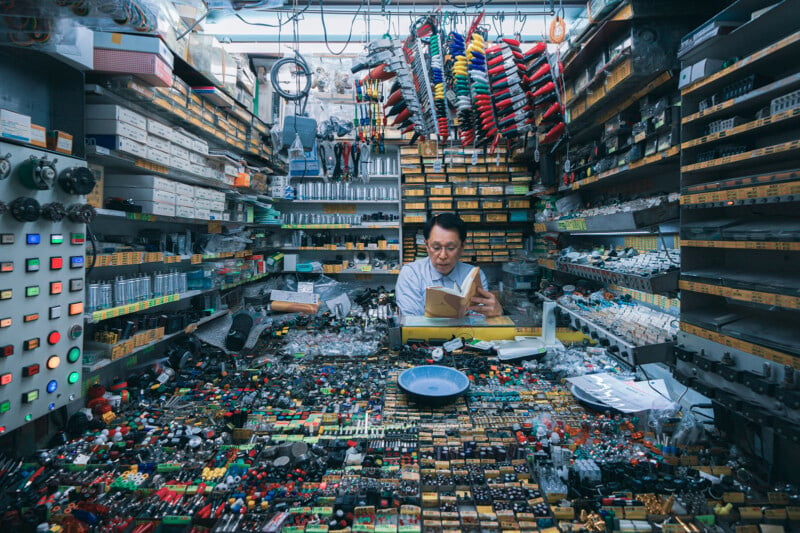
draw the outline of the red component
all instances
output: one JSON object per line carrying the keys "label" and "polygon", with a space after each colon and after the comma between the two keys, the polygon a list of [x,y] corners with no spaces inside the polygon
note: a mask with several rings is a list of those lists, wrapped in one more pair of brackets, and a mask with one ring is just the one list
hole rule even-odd
{"label": "red component", "polygon": [[565,132],[566,126],[564,122],[560,122],[554,126],[546,133],[542,141],[543,144],[547,144],[552,143],[558,140],[561,136]]}
{"label": "red component", "polygon": [[54,331],[49,334],[47,338],[48,342],[50,345],[54,345],[58,343],[61,339],[61,335],[58,331]]}
{"label": "red component", "polygon": [[559,102],[555,102],[546,110],[542,116],[543,120],[548,118],[556,114],[563,114],[563,106]]}
{"label": "red component", "polygon": [[537,42],[534,46],[524,53],[524,57],[529,57],[535,55],[540,55],[546,51],[547,46],[545,42]]}
{"label": "red component", "polygon": [[51,257],[50,260],[50,269],[53,270],[58,270],[62,269],[63,265],[63,258],[61,257]]}
{"label": "red component", "polygon": [[536,98],[544,95],[555,90],[555,83],[551,81],[547,83],[534,92],[532,96]]}
{"label": "red component", "polygon": [[551,72],[551,68],[549,63],[546,63],[542,66],[535,72],[530,76],[526,78],[529,83],[534,84],[536,83],[536,80],[543,77]]}
{"label": "red component", "polygon": [[391,94],[387,99],[384,104],[384,108],[393,106],[403,100],[402,92],[398,88],[398,90]]}

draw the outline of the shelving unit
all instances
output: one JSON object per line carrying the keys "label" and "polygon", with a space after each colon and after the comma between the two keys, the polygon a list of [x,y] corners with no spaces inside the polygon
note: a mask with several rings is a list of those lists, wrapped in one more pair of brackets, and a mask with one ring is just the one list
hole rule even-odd
{"label": "shelving unit", "polygon": [[[688,48],[696,34],[702,33],[703,27],[685,38],[684,65],[706,58],[739,57],[736,62],[685,87],[682,92],[681,213],[681,320],[675,373],[712,398],[717,413],[734,413],[760,425],[756,432],[761,435],[780,426],[797,425],[800,412],[781,400],[783,388],[793,382],[795,370],[800,368],[797,327],[800,316],[800,282],[796,276],[800,247],[800,234],[793,230],[798,223],[796,202],[800,201],[796,158],[800,145],[800,106],[786,107],[772,101],[800,88],[799,36],[791,2],[737,0],[706,24],[706,28],[719,21],[732,21],[733,30]],[[772,464],[773,454],[782,445],[778,430],[774,442],[755,452]],[[750,14],[772,5],[756,18]]]}
{"label": "shelving unit", "polygon": [[[283,222],[277,229],[275,244],[277,248],[296,256],[297,264],[320,260],[325,275],[394,275],[399,273],[399,262],[402,244],[402,236],[399,174],[369,174],[367,182],[357,180],[338,182],[325,180],[320,176],[292,177],[290,182],[298,199],[277,199],[276,203],[282,212]],[[399,167],[399,146],[394,143],[386,143],[386,153],[371,155],[373,167],[384,171]],[[369,261],[370,271],[352,267],[356,262]],[[316,223],[308,220],[327,220],[344,220],[342,223]],[[348,142],[346,138],[335,142]],[[349,195],[361,199],[348,199]],[[398,267],[387,269],[382,266]]]}

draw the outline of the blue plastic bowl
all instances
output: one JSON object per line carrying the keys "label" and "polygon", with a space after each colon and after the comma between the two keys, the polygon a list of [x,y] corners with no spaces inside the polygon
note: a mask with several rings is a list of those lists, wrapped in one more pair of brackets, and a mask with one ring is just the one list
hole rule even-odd
{"label": "blue plastic bowl", "polygon": [[469,380],[464,373],[449,367],[434,365],[428,365],[411,368],[401,373],[398,377],[398,387],[408,395],[410,400],[422,405],[436,406],[445,405],[454,401],[469,389]]}

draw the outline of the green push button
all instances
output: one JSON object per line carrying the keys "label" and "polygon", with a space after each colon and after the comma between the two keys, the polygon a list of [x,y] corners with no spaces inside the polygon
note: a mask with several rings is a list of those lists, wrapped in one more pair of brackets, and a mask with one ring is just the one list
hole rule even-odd
{"label": "green push button", "polygon": [[53,245],[62,244],[64,240],[64,238],[62,234],[51,234],[50,239],[50,243]]}
{"label": "green push button", "polygon": [[36,272],[40,270],[40,262],[39,258],[27,258],[26,261],[26,272]]}
{"label": "green push button", "polygon": [[67,354],[67,359],[69,363],[73,363],[77,362],[80,357],[81,353],[79,348],[77,347],[71,347]]}
{"label": "green push button", "polygon": [[0,403],[0,413],[5,413],[9,411],[11,407],[11,404],[9,400],[7,400]]}
{"label": "green push button", "polygon": [[40,294],[40,290],[39,286],[30,286],[26,287],[26,297],[34,297],[39,295]]}
{"label": "green push button", "polygon": [[30,403],[38,399],[39,395],[39,391],[38,389],[34,389],[29,391],[22,394],[22,399],[23,403]]}
{"label": "green push button", "polygon": [[67,380],[69,384],[73,384],[77,383],[80,377],[79,373],[77,372],[71,372],[68,376]]}

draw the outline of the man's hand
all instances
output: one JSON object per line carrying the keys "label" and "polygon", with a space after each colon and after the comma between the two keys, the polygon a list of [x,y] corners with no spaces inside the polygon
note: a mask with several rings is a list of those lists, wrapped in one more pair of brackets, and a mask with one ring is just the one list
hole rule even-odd
{"label": "man's hand", "polygon": [[469,310],[475,312],[485,315],[487,318],[492,317],[500,316],[503,314],[503,310],[495,295],[488,291],[482,288],[477,288],[477,294],[471,299]]}

